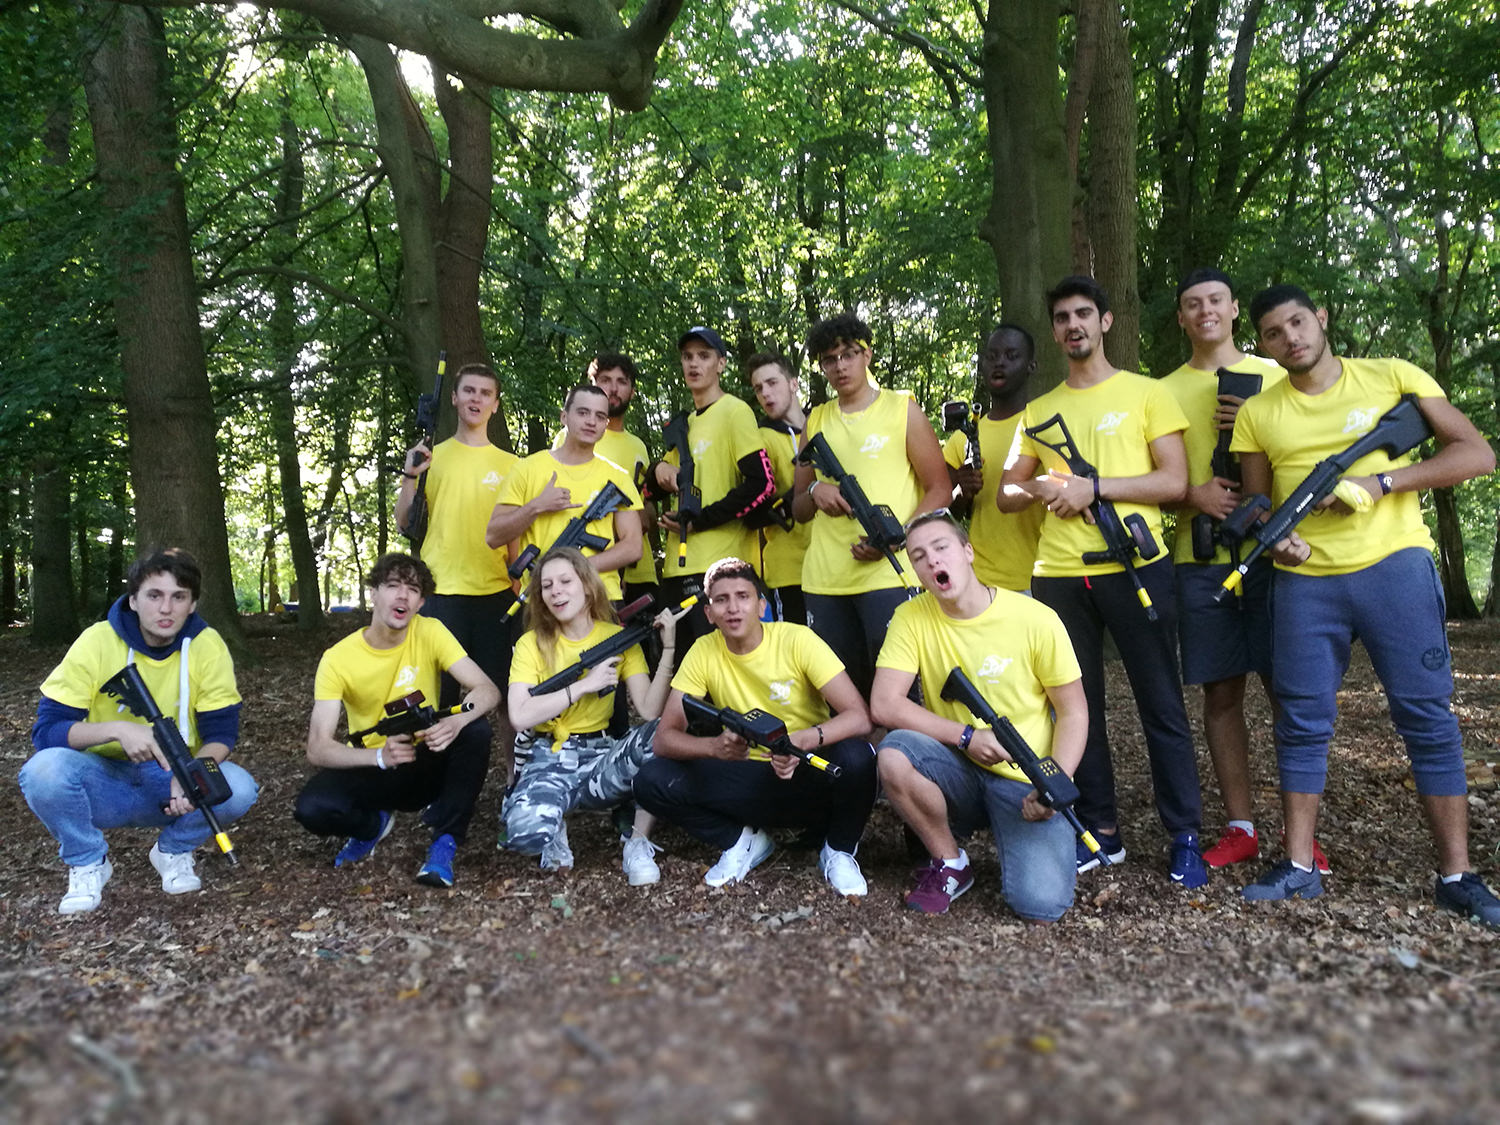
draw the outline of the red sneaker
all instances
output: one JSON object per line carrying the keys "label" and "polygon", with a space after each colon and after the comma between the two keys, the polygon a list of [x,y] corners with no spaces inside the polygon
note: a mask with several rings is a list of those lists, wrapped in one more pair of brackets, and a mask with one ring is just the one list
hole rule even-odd
{"label": "red sneaker", "polygon": [[1253,831],[1249,832],[1235,826],[1226,827],[1218,842],[1203,852],[1204,863],[1211,868],[1220,868],[1231,864],[1244,862],[1256,859],[1259,855],[1258,834]]}
{"label": "red sneaker", "polygon": [[927,868],[923,871],[916,887],[905,894],[904,900],[906,907],[928,914],[942,914],[947,912],[952,901],[972,887],[974,880],[972,864],[960,871],[945,865],[939,860],[933,859]]}

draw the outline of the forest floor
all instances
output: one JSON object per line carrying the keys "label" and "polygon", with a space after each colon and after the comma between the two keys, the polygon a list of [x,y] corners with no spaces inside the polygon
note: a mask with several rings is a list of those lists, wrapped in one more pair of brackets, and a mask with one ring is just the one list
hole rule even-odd
{"label": "forest floor", "polygon": [[[201,894],[166,898],[146,859],[152,835],[132,829],[111,834],[115,874],[96,913],[59,917],[65,870],[16,788],[40,681],[63,653],[0,635],[0,1121],[304,1122],[471,1121],[777,1122],[991,1120],[1490,1122],[1500,1119],[1500,936],[1433,908],[1433,853],[1382,694],[1360,652],[1347,680],[1319,835],[1335,870],[1320,900],[1251,906],[1238,895],[1251,870],[1231,867],[1194,893],[1170,886],[1128,690],[1113,669],[1111,717],[1129,859],[1120,868],[1081,876],[1076,907],[1054,928],[1026,928],[1003,906],[990,842],[971,842],[979,882],[946,917],[921,917],[899,906],[910,868],[896,818],[880,804],[859,853],[872,890],[861,902],[837,898],[820,879],[812,852],[779,851],[743,885],[710,891],[700,879],[715,855],[674,830],[661,830],[663,882],[652,888],[628,888],[606,817],[579,816],[571,833],[579,868],[564,878],[494,848],[501,785],[488,787],[452,892],[414,883],[425,843],[410,817],[358,868],[333,870],[334,843],[306,835],[289,815],[307,770],[301,748],[320,640],[252,621],[258,665],[240,672],[246,707],[238,760],[261,782],[261,802],[234,831],[238,869],[200,850]],[[1473,866],[1500,886],[1500,800],[1491,763],[1500,759],[1500,628],[1488,623],[1453,627],[1457,698],[1470,757]],[[1258,821],[1273,856],[1279,823],[1266,703],[1252,688]],[[1222,824],[1206,755],[1200,755],[1209,838]]]}

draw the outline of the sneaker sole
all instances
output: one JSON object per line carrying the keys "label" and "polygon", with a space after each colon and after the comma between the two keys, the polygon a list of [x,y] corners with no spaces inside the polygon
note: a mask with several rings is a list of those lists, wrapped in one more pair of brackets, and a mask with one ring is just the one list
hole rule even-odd
{"label": "sneaker sole", "polygon": [[627,875],[627,881],[629,886],[647,886],[657,884],[660,880],[661,876],[659,871],[642,877],[638,877],[634,875]]}
{"label": "sneaker sole", "polygon": [[917,912],[934,916],[938,916],[948,913],[953,903],[975,885],[972,880],[949,896],[948,904],[942,911],[931,911],[911,902],[908,896],[903,896],[903,905],[907,908]]}
{"label": "sneaker sole", "polygon": [[452,879],[443,877],[440,873],[424,868],[415,876],[415,881],[422,885],[442,889],[451,889],[454,884]]}
{"label": "sneaker sole", "polygon": [[[1082,874],[1106,865],[1101,857],[1102,853],[1093,855],[1089,861],[1077,867],[1077,873]],[[1124,848],[1111,854],[1107,865],[1112,867],[1122,864],[1126,858],[1126,852]]]}

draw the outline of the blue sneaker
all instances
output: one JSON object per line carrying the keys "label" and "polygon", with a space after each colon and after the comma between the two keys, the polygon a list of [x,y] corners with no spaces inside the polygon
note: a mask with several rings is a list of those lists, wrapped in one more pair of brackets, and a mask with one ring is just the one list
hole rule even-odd
{"label": "blue sneaker", "polygon": [[435,839],[429,849],[426,860],[416,876],[416,881],[428,886],[443,888],[451,888],[454,884],[453,861],[456,850],[456,841],[451,834],[442,834]]}
{"label": "blue sneaker", "polygon": [[1455,883],[1444,883],[1439,877],[1435,886],[1435,899],[1437,906],[1466,917],[1471,921],[1493,928],[1500,928],[1500,901],[1473,872],[1467,872]]}
{"label": "blue sneaker", "polygon": [[1308,899],[1320,896],[1323,892],[1321,876],[1316,869],[1306,872],[1297,869],[1287,858],[1269,869],[1259,880],[1244,887],[1242,893],[1244,898],[1251,901],[1273,901],[1299,897]]}
{"label": "blue sneaker", "polygon": [[[1100,851],[1106,858],[1110,867],[1122,863],[1127,856],[1118,831],[1107,834],[1095,831],[1093,834],[1100,847]],[[1081,839],[1076,839],[1076,854],[1077,872],[1081,874],[1100,866],[1102,862],[1100,856],[1090,851]]]}
{"label": "blue sneaker", "polygon": [[349,837],[334,859],[335,869],[364,859],[373,852],[377,844],[389,834],[394,824],[394,816],[392,812],[379,810],[379,830],[373,838],[363,840]]}
{"label": "blue sneaker", "polygon": [[1187,888],[1199,888],[1207,883],[1207,872],[1199,848],[1198,836],[1191,832],[1181,832],[1174,837],[1170,851],[1170,877],[1174,884]]}

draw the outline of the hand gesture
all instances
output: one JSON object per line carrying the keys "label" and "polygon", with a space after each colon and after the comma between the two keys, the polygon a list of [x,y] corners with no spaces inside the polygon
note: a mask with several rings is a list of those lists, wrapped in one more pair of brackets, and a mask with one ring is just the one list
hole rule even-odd
{"label": "hand gesture", "polygon": [[1298,566],[1307,561],[1311,553],[1311,547],[1294,531],[1285,538],[1277,542],[1269,552],[1275,561],[1289,567]]}
{"label": "hand gesture", "polygon": [[1021,812],[1024,820],[1031,821],[1044,821],[1054,815],[1054,810],[1043,804],[1036,790],[1032,789],[1023,800]]}
{"label": "hand gesture", "polygon": [[163,813],[168,816],[179,817],[193,810],[194,806],[186,796],[178,780],[174,774],[170,784],[170,795],[168,801],[163,807]]}
{"label": "hand gesture", "polygon": [[1086,513],[1094,498],[1094,479],[1058,470],[1049,473],[1048,478],[1055,484],[1050,496],[1044,496],[1048,509],[1062,518],[1071,518]]}
{"label": "hand gesture", "polygon": [[425,471],[429,468],[431,460],[431,451],[424,441],[420,441],[407,451],[404,463],[404,471],[409,475],[418,475]]}
{"label": "hand gesture", "polygon": [[780,780],[789,780],[800,763],[800,759],[795,755],[780,755],[772,753],[770,760],[773,771]]}
{"label": "hand gesture", "polygon": [[971,501],[981,491],[983,478],[982,469],[969,466],[963,466],[957,470],[957,482],[963,498]]}
{"label": "hand gesture", "polygon": [[133,762],[143,762],[154,758],[163,769],[170,770],[170,765],[155,741],[153,732],[150,726],[140,723],[122,721],[116,724],[115,739],[120,743],[128,759]]}
{"label": "hand gesture", "polygon": [[1215,428],[1219,430],[1233,430],[1235,419],[1240,408],[1246,401],[1243,397],[1227,394],[1217,396],[1217,405],[1213,420]]}
{"label": "hand gesture", "polygon": [[556,485],[557,475],[555,470],[546,485],[532,502],[534,510],[538,513],[562,511],[581,507],[583,505],[572,503],[570,489]]}
{"label": "hand gesture", "polygon": [[658,629],[664,646],[671,645],[675,640],[676,627],[679,621],[692,611],[692,606],[681,608],[674,606],[668,606],[657,614],[653,621],[654,626]]}
{"label": "hand gesture", "polygon": [[866,537],[862,537],[850,546],[850,554],[856,560],[864,562],[872,562],[880,560],[884,557],[882,552],[870,544]]}

